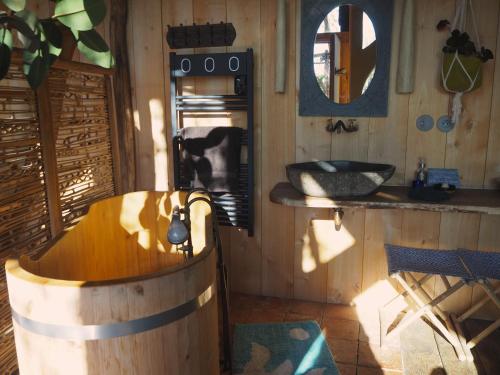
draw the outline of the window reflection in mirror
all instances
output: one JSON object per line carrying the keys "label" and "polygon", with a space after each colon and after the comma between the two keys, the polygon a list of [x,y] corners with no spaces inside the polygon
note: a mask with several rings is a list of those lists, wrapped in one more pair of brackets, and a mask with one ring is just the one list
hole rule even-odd
{"label": "window reflection in mirror", "polygon": [[321,23],[317,31],[314,49],[314,71],[320,88],[327,97],[336,103],[347,104],[363,94],[368,87],[375,72],[376,52],[376,37],[374,27],[368,15],[359,8],[352,5],[344,5],[334,8]]}

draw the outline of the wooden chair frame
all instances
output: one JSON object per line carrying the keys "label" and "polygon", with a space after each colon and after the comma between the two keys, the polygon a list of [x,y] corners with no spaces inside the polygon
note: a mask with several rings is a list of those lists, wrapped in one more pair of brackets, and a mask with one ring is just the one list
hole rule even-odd
{"label": "wooden chair frame", "polygon": [[[466,319],[479,309],[491,299],[500,311],[500,299],[497,294],[500,294],[500,284],[494,289],[490,282],[486,279],[481,279],[476,283],[485,291],[486,294],[483,298],[459,316],[458,317],[452,316],[455,323],[458,326]],[[473,348],[483,339],[492,333],[498,328],[500,327],[500,317],[496,320],[474,337],[465,343],[469,350]]]}
{"label": "wooden chair frame", "polygon": [[[445,287],[445,291],[433,298],[424,290],[423,285],[435,275],[427,274],[418,280],[409,272],[402,271],[391,275],[403,287],[404,291],[395,297],[379,309],[380,331],[380,346],[384,345],[387,339],[399,333],[419,317],[426,316],[434,326],[450,343],[454,348],[459,360],[474,361],[471,350],[483,339],[500,327],[500,318],[495,321],[470,340],[466,342],[461,323],[488,302],[492,300],[500,311],[500,299],[497,295],[500,291],[500,284],[495,290],[487,279],[480,279],[476,281],[466,281],[462,279],[451,285],[446,276],[439,275]],[[487,294],[479,301],[459,316],[448,314],[441,309],[437,305],[466,285],[471,287],[477,283]],[[405,297],[411,297],[411,301],[417,308],[415,312],[407,318],[406,317],[389,332],[383,318],[386,310],[392,303],[401,297]],[[411,281],[410,285],[407,279]]]}
{"label": "wooden chair frame", "polygon": [[[440,276],[446,288],[444,292],[433,298],[424,290],[423,285],[435,275],[427,274],[418,280],[409,272],[402,271],[391,275],[403,287],[404,291],[383,306],[379,309],[380,327],[380,345],[383,346],[388,338],[392,337],[400,332],[414,321],[422,316],[426,316],[434,326],[450,343],[454,348],[460,361],[468,358],[456,329],[453,325],[451,318],[441,309],[437,305],[446,299],[467,284],[462,278],[452,286],[445,276]],[[388,332],[383,317],[386,310],[394,301],[401,297],[407,297],[411,297],[411,303],[417,307],[416,311],[408,317],[405,317],[395,328]],[[411,284],[406,280],[410,280]]]}

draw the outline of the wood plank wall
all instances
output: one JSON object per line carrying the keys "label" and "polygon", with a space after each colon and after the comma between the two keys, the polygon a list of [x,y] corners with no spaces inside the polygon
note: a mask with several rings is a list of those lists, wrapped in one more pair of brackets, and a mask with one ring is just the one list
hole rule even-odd
{"label": "wood plank wall", "polygon": [[[276,2],[265,0],[150,0],[130,2],[130,45],[135,105],[138,188],[163,190],[172,185],[166,173],[169,147],[164,138],[169,133],[168,46],[164,41],[167,25],[228,21],[235,25],[237,38],[230,50],[254,49],[256,58],[256,197],[256,236],[249,239],[242,230],[225,231],[226,260],[230,265],[232,290],[249,293],[343,303],[372,304],[382,300],[380,292],[393,293],[393,289],[385,280],[387,275],[383,243],[389,242],[406,245],[451,248],[458,246],[491,251],[500,251],[498,232],[500,218],[486,215],[379,210],[346,210],[343,229],[336,233],[329,210],[295,209],[270,203],[268,195],[275,183],[286,180],[284,166],[290,162],[317,159],[345,159],[391,163],[398,167],[391,184],[407,184],[412,180],[419,156],[424,157],[429,166],[459,168],[465,186],[494,188],[494,179],[500,177],[500,59],[486,63],[482,88],[465,96],[462,120],[458,128],[446,135],[435,128],[427,133],[418,132],[414,124],[420,114],[431,114],[435,119],[447,113],[451,98],[439,87],[440,50],[447,36],[435,31],[435,26],[441,18],[453,18],[455,0],[421,0],[417,1],[417,19],[416,88],[411,95],[395,94],[395,81],[401,8],[402,0],[395,0],[389,104],[388,118],[358,118],[360,131],[352,134],[330,135],[324,130],[327,118],[298,116],[297,94],[298,90],[300,0],[287,0],[288,65],[286,94],[275,94],[274,89]],[[499,0],[476,0],[475,4],[481,39],[496,54],[500,53]],[[197,92],[229,90],[231,83],[197,81],[188,83]],[[480,292],[468,290],[460,294],[446,306],[458,310],[468,305]],[[219,120],[241,126],[243,120],[235,115],[225,114]],[[441,282],[436,282],[435,289],[439,290]]]}

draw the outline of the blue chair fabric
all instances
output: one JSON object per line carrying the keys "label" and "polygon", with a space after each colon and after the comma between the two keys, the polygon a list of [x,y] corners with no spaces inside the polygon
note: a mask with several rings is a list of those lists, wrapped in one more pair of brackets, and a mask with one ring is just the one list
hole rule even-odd
{"label": "blue chair fabric", "polygon": [[483,279],[487,278],[500,280],[500,253],[496,252],[488,252],[464,249],[460,249],[456,251],[467,267],[476,279]]}
{"label": "blue chair fabric", "polygon": [[389,272],[389,274],[400,272],[416,272],[430,274],[459,277],[465,280],[473,280],[474,278],[467,270],[461,260],[459,254],[456,250],[447,250],[425,249],[399,246],[386,244],[385,247]]}

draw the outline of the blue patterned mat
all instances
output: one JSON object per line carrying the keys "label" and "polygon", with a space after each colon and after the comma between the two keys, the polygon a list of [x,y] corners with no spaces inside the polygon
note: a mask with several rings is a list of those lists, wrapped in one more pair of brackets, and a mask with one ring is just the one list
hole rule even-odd
{"label": "blue patterned mat", "polygon": [[304,322],[255,324],[236,324],[234,331],[233,362],[233,374],[260,375],[270,374],[275,375],[340,375],[324,337],[317,323],[313,321],[302,321]]}

